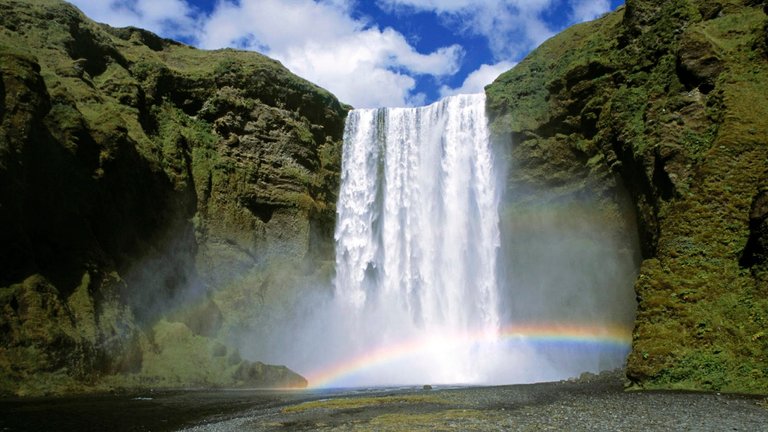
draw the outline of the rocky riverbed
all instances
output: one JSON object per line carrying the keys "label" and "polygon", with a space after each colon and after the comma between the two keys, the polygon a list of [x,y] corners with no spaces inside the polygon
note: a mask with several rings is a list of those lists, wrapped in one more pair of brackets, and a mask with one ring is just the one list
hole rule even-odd
{"label": "rocky riverbed", "polygon": [[451,388],[436,386],[430,390],[417,387],[394,389],[366,389],[335,391],[194,391],[26,400],[0,400],[0,431],[58,430],[97,431],[183,431],[374,430],[378,431],[425,430],[505,430],[528,431],[556,430],[607,431],[768,431],[768,397],[710,393],[666,392],[624,392],[621,375],[610,374],[577,381],[508,386]]}

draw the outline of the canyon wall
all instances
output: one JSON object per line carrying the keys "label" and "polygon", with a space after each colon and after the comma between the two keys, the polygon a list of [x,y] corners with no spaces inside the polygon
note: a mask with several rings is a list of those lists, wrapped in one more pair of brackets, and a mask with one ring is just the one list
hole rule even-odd
{"label": "canyon wall", "polygon": [[[142,387],[215,386],[303,386],[307,381],[284,367],[265,365],[236,349],[252,328],[271,322],[270,316],[295,313],[293,301],[308,289],[328,291],[333,273],[333,235],[344,119],[349,107],[260,54],[231,50],[201,51],[133,27],[117,29],[94,23],[65,2],[0,0],[0,305],[0,393],[24,395]],[[633,388],[674,388],[765,393],[768,388],[768,107],[768,23],[764,1],[628,0],[626,6],[593,22],[577,25],[552,38],[486,89],[492,129],[510,164],[502,217],[503,243],[509,248],[516,223],[546,206],[565,229],[578,217],[600,219],[618,254],[634,254],[626,233],[639,237],[639,274],[635,283],[638,310],[626,375]]]}
{"label": "canyon wall", "polygon": [[553,203],[587,199],[605,219],[606,230],[614,232],[635,216],[642,258],[635,286],[638,308],[626,375],[634,388],[672,388],[766,393],[768,389],[768,262],[766,258],[766,217],[768,190],[768,19],[763,1],[628,0],[625,6],[593,22],[576,25],[549,40],[486,88],[493,129],[500,141],[511,142],[507,213],[536,198],[531,191],[545,191]]}
{"label": "canyon wall", "polygon": [[201,51],[135,28],[114,28],[92,22],[67,3],[50,0],[20,1],[2,0],[0,23],[0,300],[0,392],[23,394],[137,386],[302,386],[307,381],[287,369],[242,359],[236,347],[236,336],[262,314],[265,302],[278,303],[306,280],[328,280],[332,272],[334,216],[344,118],[348,109],[329,93],[290,73],[277,62],[256,53],[231,50]]}

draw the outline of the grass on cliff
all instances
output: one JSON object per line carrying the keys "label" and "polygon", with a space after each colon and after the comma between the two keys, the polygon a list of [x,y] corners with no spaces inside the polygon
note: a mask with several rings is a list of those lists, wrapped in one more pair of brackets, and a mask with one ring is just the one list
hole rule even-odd
{"label": "grass on cliff", "polygon": [[610,67],[611,57],[616,45],[616,29],[622,18],[621,13],[613,13],[590,23],[572,26],[540,46],[534,54],[527,57],[514,68],[504,73],[491,85],[486,88],[489,110],[498,119],[492,119],[492,128],[495,133],[516,132],[536,129],[538,125],[549,121],[551,107],[548,100],[551,88],[562,86],[568,71],[584,66],[592,62],[602,63],[607,61]]}
{"label": "grass on cliff", "polygon": [[[668,257],[663,266],[648,275],[648,279],[663,285],[652,288],[658,299],[649,299],[648,307],[666,311],[676,317],[678,336],[670,339],[656,355],[669,359],[651,386],[764,393],[768,387],[768,339],[765,332],[768,316],[767,288],[761,286],[748,269],[741,268],[738,263],[748,236],[747,218],[752,200],[761,184],[766,182],[765,162],[768,158],[765,144],[768,140],[768,106],[763,98],[768,92],[768,67],[764,61],[755,61],[753,46],[766,19],[760,11],[747,9],[743,12],[700,23],[694,31],[700,31],[716,43],[728,63],[728,68],[720,77],[716,88],[721,91],[724,116],[711,146],[701,157],[701,180],[691,185],[685,197],[665,208],[665,230],[670,237],[659,245],[659,254]],[[649,323],[645,331],[656,333],[669,324],[660,321]],[[654,355],[645,343],[639,347],[643,355]],[[648,340],[657,336],[647,333],[642,339]]]}
{"label": "grass on cliff", "polygon": [[[597,21],[576,26],[546,42],[521,63],[487,88],[494,132],[513,135],[518,157],[524,157],[513,180],[571,191],[581,190],[595,177],[621,175],[635,202],[646,256],[636,286],[640,304],[629,365],[630,376],[644,388],[675,388],[765,393],[768,389],[768,346],[765,329],[768,308],[767,289],[757,276],[759,269],[741,268],[739,261],[749,234],[748,220],[751,201],[768,181],[765,163],[768,158],[768,103],[768,70],[766,45],[768,20],[761,8],[735,1],[713,2],[686,0],[654,2],[628,1],[626,7]],[[692,55],[698,77],[682,70],[680,57]],[[587,153],[585,158],[571,157],[578,164],[586,163],[588,170],[568,164],[568,154]],[[552,175],[547,170],[558,166],[550,161],[559,161],[565,168]]]}
{"label": "grass on cliff", "polygon": [[[70,234],[65,227],[51,233],[65,237],[66,250],[84,250],[82,256],[71,258],[77,271],[57,288],[60,293],[81,292],[77,284],[84,268],[106,273],[131,267],[167,245],[161,243],[171,221],[194,227],[194,238],[185,238],[184,252],[197,253],[200,279],[216,280],[211,273],[231,271],[233,255],[247,256],[246,267],[264,270],[267,257],[292,263],[294,272],[309,254],[310,216],[327,224],[332,218],[340,159],[340,137],[347,106],[340,104],[330,93],[293,74],[277,62],[257,53],[232,50],[201,51],[134,28],[117,29],[89,21],[74,7],[60,0],[0,0],[0,51],[5,69],[25,65],[9,73],[23,86],[38,83],[37,66],[45,88],[22,89],[40,101],[18,100],[19,107],[40,109],[40,135],[50,140],[44,144],[58,151],[44,156],[63,160],[41,166],[66,166],[66,170],[52,169],[68,192],[75,191],[79,196],[59,195],[67,211],[51,211],[52,222],[62,214],[83,230]],[[144,374],[111,376],[113,386],[176,385],[191,381],[224,385],[233,365],[211,353],[222,351],[215,341],[169,320],[148,323],[140,337],[165,336],[166,352],[144,343]],[[69,377],[74,385],[97,385],[69,366],[43,369],[40,364],[12,362],[0,355],[0,367],[28,380],[30,391],[39,392],[46,379],[59,383],[59,376]],[[168,280],[166,285],[124,288],[133,297],[183,289],[176,280]],[[27,352],[30,358],[68,356],[56,341]],[[82,344],[85,360],[92,361],[101,348],[92,341]],[[84,296],[93,299],[105,294],[97,282]],[[120,338],[105,323],[103,338],[111,342]],[[2,383],[25,391],[17,380],[9,379]],[[54,253],[44,245],[32,244],[44,254]],[[132,328],[131,316],[125,315],[121,324]],[[83,327],[99,319],[82,316]],[[57,317],[45,316],[46,324],[57,325]],[[5,169],[5,153],[0,154],[0,168]],[[117,222],[102,222],[104,212]],[[70,389],[65,379],[55,386]],[[122,248],[122,243],[130,243],[136,249]],[[61,300],[51,293],[51,302]]]}

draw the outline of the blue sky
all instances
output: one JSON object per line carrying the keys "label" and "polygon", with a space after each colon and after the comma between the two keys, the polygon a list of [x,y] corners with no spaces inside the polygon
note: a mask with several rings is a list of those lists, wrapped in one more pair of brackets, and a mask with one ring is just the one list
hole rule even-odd
{"label": "blue sky", "polygon": [[540,43],[570,25],[595,18],[624,3],[618,0],[70,0],[92,19],[116,26],[136,26],[205,49],[229,47],[257,51],[279,60],[293,72],[328,89],[343,101],[357,107],[424,105],[450,94],[479,92],[500,73],[512,67]]}

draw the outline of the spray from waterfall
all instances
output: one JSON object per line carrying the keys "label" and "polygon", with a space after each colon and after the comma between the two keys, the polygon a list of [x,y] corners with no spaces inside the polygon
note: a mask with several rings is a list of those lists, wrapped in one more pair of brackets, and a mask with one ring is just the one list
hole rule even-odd
{"label": "spray from waterfall", "polygon": [[[341,185],[337,206],[335,287],[329,291],[307,291],[293,309],[293,313],[253,338],[260,342],[250,353],[264,361],[285,364],[307,377],[312,387],[417,384],[504,384],[563,379],[582,373],[621,366],[627,353],[633,312],[632,264],[620,256],[592,215],[569,212],[567,206],[558,208],[557,215],[573,216],[564,230],[560,219],[527,210],[500,221],[501,193],[506,186],[505,171],[490,139],[484,94],[452,96],[426,107],[365,109],[350,111],[345,128]],[[511,244],[513,248],[499,262],[500,250]],[[518,227],[522,232],[500,232],[500,228]]]}
{"label": "spray from waterfall", "polygon": [[[429,369],[440,368],[440,380],[461,382],[476,378],[479,352],[464,352],[462,347],[454,347],[452,337],[478,331],[491,337],[500,331],[496,274],[496,258],[500,240],[499,230],[497,182],[485,115],[485,97],[480,94],[455,96],[423,108],[391,108],[355,110],[350,113],[346,125],[341,188],[337,210],[336,295],[365,328],[369,322],[377,327],[365,339],[375,335],[385,343],[421,338],[445,339],[443,345],[435,343]],[[370,321],[372,314],[382,320]]]}

